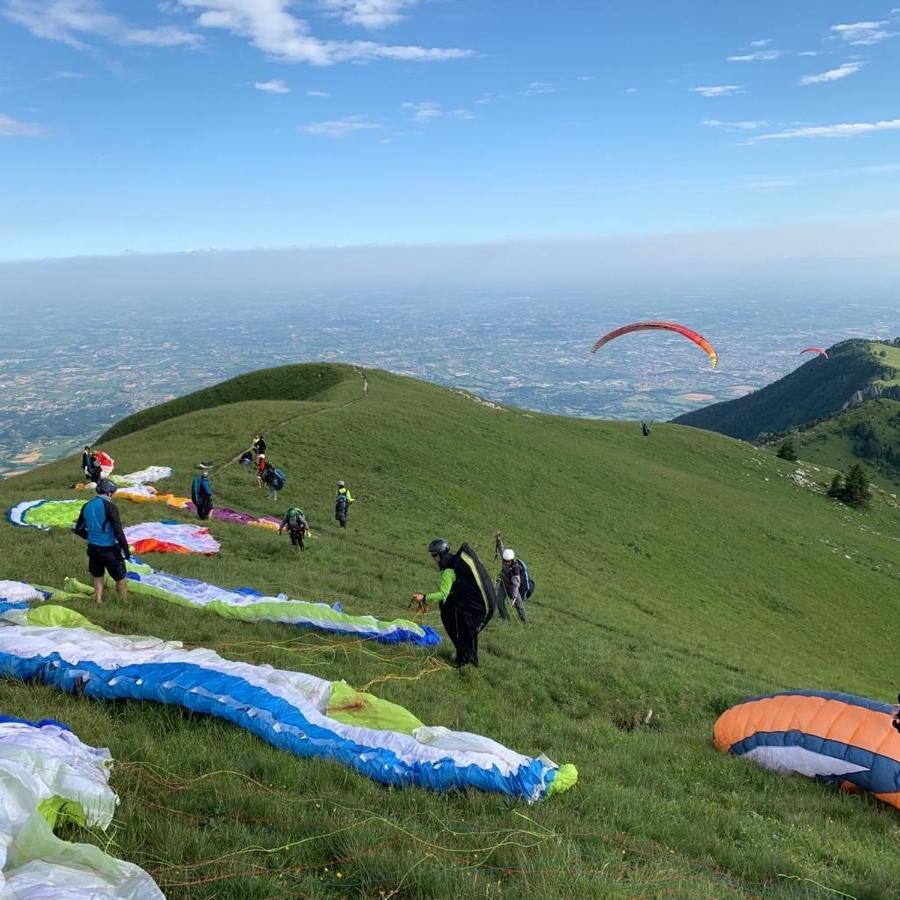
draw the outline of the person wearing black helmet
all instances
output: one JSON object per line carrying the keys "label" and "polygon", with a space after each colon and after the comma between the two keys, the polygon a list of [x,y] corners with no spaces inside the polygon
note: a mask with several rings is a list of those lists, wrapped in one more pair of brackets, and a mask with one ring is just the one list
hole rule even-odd
{"label": "person wearing black helmet", "polygon": [[428,551],[441,573],[440,587],[436,592],[413,594],[412,599],[422,611],[427,611],[429,604],[438,603],[442,622],[456,650],[455,664],[459,669],[470,664],[478,666],[478,635],[492,616],[496,603],[492,582],[473,549],[465,542],[456,554],[451,552],[449,542],[441,537],[429,542]]}
{"label": "person wearing black helmet", "polygon": [[97,496],[83,505],[74,529],[76,534],[87,540],[87,551],[90,573],[92,577],[96,603],[101,604],[104,582],[104,572],[108,572],[116,584],[117,593],[122,600],[127,598],[127,576],[125,560],[130,559],[130,549],[122,527],[118,510],[109,498],[116,492],[116,486],[108,479],[100,479],[96,488]]}

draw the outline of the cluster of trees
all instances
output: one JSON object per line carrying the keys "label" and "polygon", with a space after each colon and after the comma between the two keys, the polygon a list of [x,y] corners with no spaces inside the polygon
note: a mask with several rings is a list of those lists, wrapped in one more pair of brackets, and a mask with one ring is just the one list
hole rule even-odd
{"label": "cluster of trees", "polygon": [[889,444],[886,447],[871,424],[859,422],[848,428],[848,435],[853,438],[853,453],[860,458],[871,461],[883,461],[890,466],[900,467],[900,448],[895,448]]}
{"label": "cluster of trees", "polygon": [[852,506],[865,506],[871,498],[871,489],[862,466],[858,463],[852,465],[848,470],[845,476],[836,473],[828,490],[828,495],[833,498]]}

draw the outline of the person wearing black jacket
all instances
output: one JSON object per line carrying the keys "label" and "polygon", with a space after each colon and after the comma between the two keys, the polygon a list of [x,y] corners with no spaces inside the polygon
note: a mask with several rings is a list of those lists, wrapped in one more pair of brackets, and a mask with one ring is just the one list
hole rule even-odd
{"label": "person wearing black jacket", "polygon": [[470,664],[478,667],[478,634],[487,624],[494,612],[496,601],[492,582],[473,549],[464,543],[457,553],[451,553],[449,542],[442,538],[435,538],[428,546],[428,551],[441,573],[439,590],[428,594],[420,593],[412,595],[412,601],[418,604],[422,611],[426,611],[429,605],[438,601],[442,622],[456,650],[455,664],[459,669]]}
{"label": "person wearing black jacket", "polygon": [[195,506],[199,518],[202,520],[208,519],[213,507],[212,497],[213,493],[209,480],[208,464],[201,464],[197,467],[202,469],[201,474],[194,477],[192,485],[192,500]]}

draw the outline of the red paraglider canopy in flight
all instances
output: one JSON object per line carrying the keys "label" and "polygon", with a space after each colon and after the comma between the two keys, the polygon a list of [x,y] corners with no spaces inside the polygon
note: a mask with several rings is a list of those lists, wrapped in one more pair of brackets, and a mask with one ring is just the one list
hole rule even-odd
{"label": "red paraglider canopy in flight", "polygon": [[678,333],[692,341],[703,349],[709,356],[713,367],[717,367],[718,359],[717,353],[709,342],[698,333],[678,323],[661,321],[643,321],[624,326],[614,330],[603,336],[593,345],[591,352],[593,354],[604,345],[622,335],[636,331],[649,330],[666,330]]}
{"label": "red paraglider canopy in flight", "polygon": [[822,356],[826,359],[829,359],[828,354],[823,348],[815,347],[810,347],[800,351],[800,355],[807,353],[816,353]]}

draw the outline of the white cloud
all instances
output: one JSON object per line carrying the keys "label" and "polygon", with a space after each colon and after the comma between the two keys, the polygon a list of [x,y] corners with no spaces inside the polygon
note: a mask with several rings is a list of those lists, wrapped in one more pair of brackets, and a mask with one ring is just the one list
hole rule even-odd
{"label": "white cloud", "polygon": [[843,79],[856,73],[863,67],[864,63],[860,62],[854,62],[850,63],[843,63],[837,68],[833,69],[817,74],[804,76],[799,80],[799,84],[805,86],[815,84],[831,82]]}
{"label": "white cloud", "polygon": [[0,138],[35,138],[48,137],[50,133],[49,130],[38,124],[34,123],[24,122],[2,113],[0,113]]}
{"label": "white cloud", "polygon": [[263,82],[254,82],[254,87],[259,90],[275,94],[285,94],[290,93],[290,88],[283,80],[277,79],[273,79]]}
{"label": "white cloud", "polygon": [[799,181],[795,179],[784,178],[784,179],[777,178],[764,180],[747,182],[742,185],[745,188],[759,190],[773,190],[798,185]]}
{"label": "white cloud", "polygon": [[630,87],[625,89],[625,93],[628,94],[632,94],[638,92],[638,88],[634,87]]}
{"label": "white cloud", "polygon": [[876,44],[889,38],[897,36],[897,32],[886,31],[884,27],[890,24],[886,19],[879,21],[861,21],[853,23],[835,25],[830,29],[836,36],[853,45],[867,46]]}
{"label": "white cloud", "polygon": [[468,108],[459,108],[447,111],[434,101],[424,101],[422,102],[403,102],[402,107],[410,112],[414,120],[418,122],[426,122],[434,119],[448,117],[467,120],[477,118]]}
{"label": "white cloud", "polygon": [[82,72],[67,70],[59,70],[52,76],[53,80],[80,80],[84,79],[88,76]]}
{"label": "white cloud", "polygon": [[802,51],[797,54],[800,57],[816,57],[821,55],[821,51],[808,50],[806,51]]}
{"label": "white cloud", "polygon": [[419,122],[424,122],[444,115],[438,103],[431,101],[425,101],[423,102],[403,102],[402,107],[407,110],[410,111],[414,119]]}
{"label": "white cloud", "polygon": [[555,84],[534,81],[530,84],[525,92],[527,95],[544,94],[549,94],[554,93],[558,90]]}
{"label": "white cloud", "polygon": [[743,87],[736,85],[718,85],[716,86],[699,86],[688,89],[692,92],[697,93],[704,97],[716,97],[732,95],[743,92]]}
{"label": "white cloud", "polygon": [[727,122],[715,119],[703,119],[701,124],[711,127],[720,127],[729,130],[739,130],[737,131],[755,130],[769,126],[769,122],[762,120],[748,120]]}
{"label": "white cloud", "polygon": [[359,62],[382,59],[416,62],[438,61],[465,58],[474,55],[472,50],[453,48],[430,48],[412,45],[390,45],[369,41],[322,40],[311,34],[308,22],[293,15],[289,10],[293,0],[177,0],[179,8],[199,13],[196,23],[198,27],[223,30],[249,40],[252,45],[278,61],[326,66],[349,61]]}
{"label": "white cloud", "polygon": [[751,53],[740,55],[731,56],[727,57],[727,61],[736,62],[769,61],[777,59],[784,55],[784,51],[774,50],[758,50]]}
{"label": "white cloud", "polygon": [[320,0],[320,4],[326,9],[340,16],[347,25],[360,25],[366,28],[373,29],[383,28],[399,21],[403,18],[404,11],[419,4],[419,0]]}
{"label": "white cloud", "polygon": [[166,47],[192,47],[200,43],[200,36],[176,26],[166,25],[146,28],[136,26],[113,14],[106,12],[98,0],[7,0],[2,14],[11,21],[24,27],[37,37],[60,42],[77,49],[87,49],[85,38],[101,37],[114,43],[126,45]]}
{"label": "white cloud", "polygon": [[873,122],[847,123],[824,126],[813,126],[801,127],[774,133],[759,135],[750,139],[745,143],[753,143],[769,140],[782,140],[800,138],[816,138],[849,137],[878,132],[900,130],[900,119]]}
{"label": "white cloud", "polygon": [[383,127],[380,123],[374,122],[363,116],[349,116],[342,119],[308,123],[299,129],[308,135],[332,138],[343,138],[362,131],[377,130]]}
{"label": "white cloud", "polygon": [[764,47],[772,43],[772,39],[761,39],[750,42],[749,46],[756,48]]}
{"label": "white cloud", "polygon": [[307,96],[319,98],[328,98],[332,95],[327,92],[316,90],[307,90],[306,93]]}

